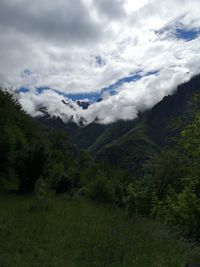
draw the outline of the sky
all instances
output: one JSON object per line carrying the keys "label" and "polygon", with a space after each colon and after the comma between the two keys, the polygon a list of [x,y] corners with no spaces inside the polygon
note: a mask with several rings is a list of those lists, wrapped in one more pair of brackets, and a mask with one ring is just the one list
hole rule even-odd
{"label": "sky", "polygon": [[[16,92],[25,111],[32,116],[42,116],[41,107],[45,107],[50,116],[59,116],[66,122],[71,120],[77,123],[83,120],[86,125],[95,121],[101,123],[106,124],[121,120],[131,120],[136,118],[138,114],[152,107],[165,96],[173,93],[179,84],[187,81],[193,76],[200,73],[200,0],[195,0],[94,0],[0,0],[0,86],[12,88]],[[88,109],[84,110],[76,103],[77,98],[92,102]],[[63,103],[63,98],[68,105]]]}

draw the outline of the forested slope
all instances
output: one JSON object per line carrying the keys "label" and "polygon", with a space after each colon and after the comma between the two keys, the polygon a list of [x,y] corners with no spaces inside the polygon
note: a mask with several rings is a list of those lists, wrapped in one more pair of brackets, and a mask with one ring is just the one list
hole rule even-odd
{"label": "forested slope", "polygon": [[157,153],[163,146],[172,145],[172,139],[178,135],[182,129],[185,122],[191,119],[193,109],[191,102],[194,94],[200,90],[200,74],[186,83],[179,86],[173,95],[167,96],[151,109],[139,115],[137,119],[132,121],[120,121],[107,125],[102,125],[95,123],[93,123],[85,127],[79,127],[72,123],[65,124],[58,118],[52,118],[46,117],[38,119],[44,124],[57,129],[63,129],[70,137],[73,143],[77,144],[81,148],[85,148],[98,160],[104,160],[109,161],[112,165],[119,166],[123,168],[137,171],[134,167],[141,168],[146,159],[149,159],[149,155],[153,153]]}

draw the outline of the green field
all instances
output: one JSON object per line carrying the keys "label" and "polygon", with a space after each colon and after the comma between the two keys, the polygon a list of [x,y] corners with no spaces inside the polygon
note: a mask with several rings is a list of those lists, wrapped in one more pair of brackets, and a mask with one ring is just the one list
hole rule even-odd
{"label": "green field", "polygon": [[104,267],[108,266],[123,267],[127,267],[132,266],[137,267],[180,267],[189,262],[200,262],[200,249],[191,243],[180,241],[163,226],[146,218],[136,217],[131,219],[127,219],[123,211],[111,206],[89,203],[86,201],[70,200],[64,197],[56,197],[51,199],[48,203],[49,207],[47,210],[32,197],[12,196],[1,196],[0,201],[0,267],[37,267],[86,267],[95,266]]}

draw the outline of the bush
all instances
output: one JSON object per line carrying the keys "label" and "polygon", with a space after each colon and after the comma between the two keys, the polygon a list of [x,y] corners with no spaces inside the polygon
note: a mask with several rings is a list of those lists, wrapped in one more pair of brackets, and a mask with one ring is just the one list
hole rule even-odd
{"label": "bush", "polygon": [[135,212],[136,214],[139,213],[145,215],[149,213],[150,208],[150,204],[149,195],[146,188],[141,183],[137,182],[139,183],[130,183],[127,188],[126,193],[125,201],[124,201],[127,213],[127,214],[130,218]]}
{"label": "bush", "polygon": [[37,181],[35,185],[35,198],[34,203],[32,203],[28,209],[29,212],[41,212],[45,211],[45,212],[49,210],[50,206],[49,194],[48,187],[46,180],[44,178],[40,177]]}
{"label": "bush", "polygon": [[87,190],[86,191],[87,196],[92,200],[99,201],[97,202],[102,202],[113,203],[115,200],[115,190],[114,186],[112,182],[108,180],[104,177],[98,176],[95,180],[90,183]]}
{"label": "bush", "polygon": [[195,237],[199,238],[200,236],[199,223],[200,225],[200,201],[197,196],[193,188],[188,186],[182,192],[178,193],[172,190],[171,191],[164,200],[160,201],[155,197],[153,201],[152,215],[155,217],[160,218],[164,223],[176,226],[178,226],[183,233],[189,236]]}

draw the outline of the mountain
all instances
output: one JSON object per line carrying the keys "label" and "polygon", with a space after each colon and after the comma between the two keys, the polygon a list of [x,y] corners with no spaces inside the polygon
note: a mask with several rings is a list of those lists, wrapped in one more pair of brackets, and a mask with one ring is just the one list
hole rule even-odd
{"label": "mountain", "polygon": [[108,160],[112,165],[116,165],[128,170],[138,172],[138,168],[141,174],[141,167],[146,160],[153,153],[157,153],[161,147],[166,146],[171,144],[170,140],[180,132],[181,126],[176,124],[182,119],[181,123],[190,117],[191,110],[190,105],[193,95],[200,90],[200,75],[199,75],[192,78],[190,81],[179,86],[174,94],[165,97],[150,110],[140,114],[136,120],[130,121],[120,121],[107,125],[92,123],[85,127],[80,127],[73,123],[64,124],[60,118],[40,118],[40,121],[51,127],[65,130],[71,137],[72,141],[82,148],[86,149],[98,160]]}
{"label": "mountain", "polygon": [[[126,208],[127,215],[141,214],[146,216],[151,215],[167,224],[175,226],[186,236],[199,240],[200,236],[199,226],[200,222],[199,206],[200,202],[200,182],[199,178],[200,164],[200,123],[199,119],[200,113],[200,75],[190,81],[178,87],[174,95],[166,97],[150,110],[139,115],[135,121],[121,121],[108,125],[91,124],[86,127],[81,127],[72,123],[64,124],[62,120],[56,117],[51,118],[44,108],[43,111],[45,116],[36,122],[23,111],[15,95],[10,94],[4,90],[0,90],[0,184],[0,193],[15,193],[22,194],[35,193],[36,197],[35,206],[31,206],[28,213],[38,211],[49,211],[49,196],[60,193],[65,193],[65,199],[73,197],[77,200],[86,198],[94,201],[113,204]],[[71,141],[72,140],[81,147],[86,147],[96,160],[96,163],[86,150],[79,150]],[[182,129],[184,129],[184,135],[177,136]],[[67,131],[71,136],[71,140],[66,133]],[[63,129],[59,131],[51,128]]]}
{"label": "mountain", "polygon": [[83,108],[81,109],[85,109],[84,110],[88,108],[90,105],[91,104],[89,100],[77,100],[76,103],[81,107]]}
{"label": "mountain", "polygon": [[171,123],[175,118],[176,120],[180,119],[185,120],[189,118],[191,114],[193,106],[191,102],[194,95],[198,92],[200,92],[200,75],[194,77],[188,82],[179,86],[176,91],[173,95],[164,97],[163,100],[153,107],[151,111],[149,112],[147,122],[149,135],[160,145],[165,145],[170,137],[172,137],[178,133],[177,129],[173,129],[169,127]]}
{"label": "mountain", "polygon": [[191,101],[194,94],[200,90],[200,75],[195,77],[188,82],[179,86],[174,94],[170,96],[167,96],[150,110],[140,115],[137,120],[129,123],[130,129],[126,128],[126,122],[118,122],[114,125],[111,125],[102,135],[98,137],[96,141],[88,148],[90,152],[94,154],[98,160],[102,159],[106,159],[112,164],[120,166],[127,169],[134,170],[140,167],[143,163],[152,153],[156,153],[164,146],[172,146],[171,138],[176,137],[181,130],[181,125],[177,124],[183,124],[185,120],[189,119],[191,115]]}

